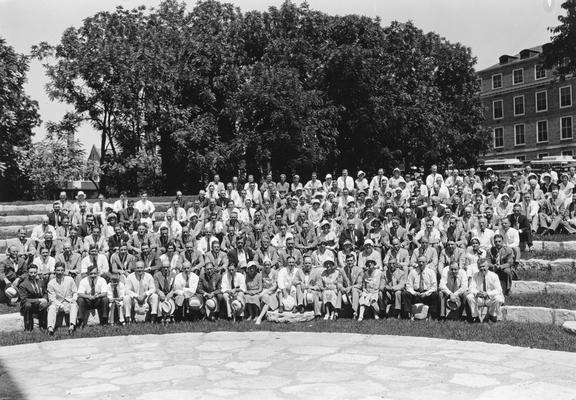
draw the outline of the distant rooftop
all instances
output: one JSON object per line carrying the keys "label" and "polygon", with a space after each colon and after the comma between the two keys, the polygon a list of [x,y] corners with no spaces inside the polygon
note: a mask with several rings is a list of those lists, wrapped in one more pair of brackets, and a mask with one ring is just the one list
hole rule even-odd
{"label": "distant rooftop", "polygon": [[527,59],[542,54],[545,44],[525,49],[514,55],[509,55],[505,54],[499,57],[499,63],[486,68],[478,72],[490,71],[489,70],[500,68],[504,65],[508,65],[517,63],[522,62]]}

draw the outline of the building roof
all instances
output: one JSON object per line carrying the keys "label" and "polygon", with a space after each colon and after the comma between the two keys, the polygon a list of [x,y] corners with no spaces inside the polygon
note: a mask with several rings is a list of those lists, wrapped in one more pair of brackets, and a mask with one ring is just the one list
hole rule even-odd
{"label": "building roof", "polygon": [[93,160],[91,161],[99,162],[101,158],[101,153],[99,149],[94,145],[93,145],[91,149],[90,153],[88,157],[88,160]]}
{"label": "building roof", "polygon": [[493,70],[494,69],[498,69],[504,66],[507,66],[523,62],[530,57],[521,57],[526,51],[531,52],[535,54],[542,54],[545,44],[544,44],[530,48],[524,49],[518,53],[512,56],[504,54],[500,58],[501,61],[503,57],[507,57],[510,59],[504,63],[500,62],[484,69],[478,72],[481,73],[487,71]]}

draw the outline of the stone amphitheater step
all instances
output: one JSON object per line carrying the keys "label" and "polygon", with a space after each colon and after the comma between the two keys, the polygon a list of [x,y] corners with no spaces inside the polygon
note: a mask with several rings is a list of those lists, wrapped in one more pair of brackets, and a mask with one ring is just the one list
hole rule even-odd
{"label": "stone amphitheater step", "polygon": [[535,251],[576,251],[576,241],[565,241],[561,242],[551,241],[533,241],[533,247]]}
{"label": "stone amphitheater step", "polygon": [[567,321],[576,321],[576,310],[556,309],[541,307],[506,306],[502,307],[502,320],[506,321],[526,323],[534,323],[562,325]]}
{"label": "stone amphitheater step", "polygon": [[576,295],[576,284],[564,282],[551,282],[529,281],[512,281],[511,293],[516,294],[559,294]]}
{"label": "stone amphitheater step", "polygon": [[576,269],[576,259],[568,258],[560,258],[553,260],[539,259],[535,259],[519,260],[519,268],[524,269],[554,270],[569,270]]}
{"label": "stone amphitheater step", "polygon": [[[40,224],[42,217],[47,214],[34,214],[32,215],[20,215],[0,216],[0,229],[6,227],[14,226],[19,225],[28,225],[32,226]],[[161,221],[164,219],[166,212],[164,211],[156,211],[154,215],[156,221]]]}
{"label": "stone amphitheater step", "polygon": [[[52,203],[36,203],[34,204],[26,204],[18,205],[4,204],[0,204],[0,215],[14,216],[18,216],[19,213],[26,214],[35,213],[33,214],[43,215],[52,210]],[[170,204],[171,203],[166,201],[162,202],[154,203],[157,211],[166,211]],[[88,204],[95,204],[95,202],[88,202]]]}

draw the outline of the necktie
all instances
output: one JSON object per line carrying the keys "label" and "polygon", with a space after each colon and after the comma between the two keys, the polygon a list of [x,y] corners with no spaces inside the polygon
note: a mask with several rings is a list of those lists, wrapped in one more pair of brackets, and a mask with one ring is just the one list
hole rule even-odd
{"label": "necktie", "polygon": [[189,288],[189,283],[188,276],[186,275],[184,275],[185,283],[185,288]]}
{"label": "necktie", "polygon": [[33,281],[33,286],[35,293],[35,294],[40,295],[39,288],[36,281]]}
{"label": "necktie", "polygon": [[487,288],[486,281],[486,276],[484,276],[483,281],[483,290],[485,293]]}
{"label": "necktie", "polygon": [[231,287],[232,289],[235,288],[234,275],[232,275],[231,280]]}
{"label": "necktie", "polygon": [[169,292],[169,287],[168,276],[165,275],[164,278],[164,289],[166,293]]}
{"label": "necktie", "polygon": [[91,295],[93,295],[93,297],[96,293],[95,288],[95,279],[92,279],[90,280],[91,284]]}
{"label": "necktie", "polygon": [[123,201],[122,204],[122,209],[125,209],[126,207],[125,201]]}
{"label": "necktie", "polygon": [[139,277],[138,280],[138,295],[141,296],[144,294],[144,289],[142,281],[142,277]]}
{"label": "necktie", "polygon": [[423,271],[420,271],[419,278],[419,291],[422,292],[424,291],[424,282]]}
{"label": "necktie", "polygon": [[58,227],[59,225],[59,214],[57,213],[55,213],[55,219],[54,217],[55,223],[55,227]]}
{"label": "necktie", "polygon": [[449,288],[451,292],[455,292],[456,286],[456,276],[452,275],[451,278],[451,287]]}
{"label": "necktie", "polygon": [[82,226],[83,225],[85,224],[85,216],[83,212],[81,215]]}
{"label": "necktie", "polygon": [[114,285],[113,288],[113,295],[114,299],[117,299],[119,297],[118,294],[118,289],[117,285]]}

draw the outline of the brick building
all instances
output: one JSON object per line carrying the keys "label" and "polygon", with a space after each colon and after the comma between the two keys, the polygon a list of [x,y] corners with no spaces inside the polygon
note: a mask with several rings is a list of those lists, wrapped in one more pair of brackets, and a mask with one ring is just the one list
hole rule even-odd
{"label": "brick building", "polygon": [[481,98],[485,111],[485,125],[493,131],[493,142],[491,150],[486,154],[486,159],[503,158],[517,158],[521,160],[534,160],[544,156],[567,155],[576,156],[575,126],[576,122],[576,109],[573,96],[576,84],[576,79],[571,76],[562,77],[553,74],[552,70],[542,69],[542,46],[523,50],[515,56],[503,55],[499,58],[499,63],[478,72],[481,82]]}

